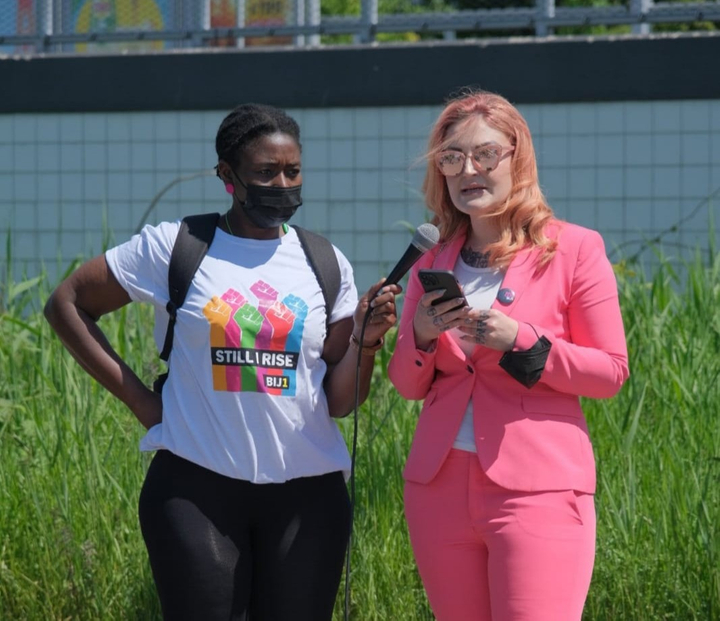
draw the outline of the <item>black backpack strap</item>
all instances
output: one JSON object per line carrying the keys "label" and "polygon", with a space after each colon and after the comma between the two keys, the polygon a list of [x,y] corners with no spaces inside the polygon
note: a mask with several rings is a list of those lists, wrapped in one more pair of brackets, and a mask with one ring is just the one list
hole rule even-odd
{"label": "black backpack strap", "polygon": [[192,280],[214,237],[219,217],[219,213],[211,213],[189,216],[183,218],[171,255],[168,274],[169,298],[166,308],[169,315],[169,321],[163,348],[160,357],[164,362],[168,360],[172,348],[177,311],[183,304]]}
{"label": "black backpack strap", "polygon": [[314,272],[322,291],[326,308],[326,325],[329,326],[331,314],[340,289],[341,277],[338,261],[332,244],[324,237],[299,226],[293,225],[308,260]]}

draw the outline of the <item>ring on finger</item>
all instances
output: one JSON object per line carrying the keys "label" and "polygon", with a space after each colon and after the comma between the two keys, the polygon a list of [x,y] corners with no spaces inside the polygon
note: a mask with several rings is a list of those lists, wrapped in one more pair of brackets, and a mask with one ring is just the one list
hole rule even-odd
{"label": "ring on finger", "polygon": [[441,316],[438,316],[433,319],[433,324],[438,327],[442,327],[444,324],[443,320]]}
{"label": "ring on finger", "polygon": [[427,313],[428,316],[433,317],[437,314],[437,309],[433,307],[429,307],[431,308],[428,308]]}

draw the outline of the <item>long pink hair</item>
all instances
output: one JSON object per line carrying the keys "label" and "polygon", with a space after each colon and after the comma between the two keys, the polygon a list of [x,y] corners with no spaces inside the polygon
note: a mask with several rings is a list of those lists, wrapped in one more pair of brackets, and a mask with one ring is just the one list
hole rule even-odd
{"label": "long pink hair", "polygon": [[547,203],[539,186],[535,154],[529,129],[526,122],[518,110],[503,97],[486,91],[469,91],[450,101],[440,115],[431,132],[428,148],[426,173],[422,188],[427,206],[435,215],[432,221],[440,230],[441,240],[447,241],[467,232],[470,225],[470,216],[459,211],[452,203],[445,179],[435,164],[435,155],[447,147],[447,140],[450,129],[475,116],[480,116],[491,127],[505,134],[514,148],[511,164],[512,188],[506,202],[487,212],[486,216],[501,232],[501,239],[488,246],[491,264],[500,267],[507,266],[520,250],[529,246],[540,247],[543,252],[541,263],[546,263],[552,258],[557,245],[556,241],[548,238],[543,231],[546,225],[553,217],[553,212]]}

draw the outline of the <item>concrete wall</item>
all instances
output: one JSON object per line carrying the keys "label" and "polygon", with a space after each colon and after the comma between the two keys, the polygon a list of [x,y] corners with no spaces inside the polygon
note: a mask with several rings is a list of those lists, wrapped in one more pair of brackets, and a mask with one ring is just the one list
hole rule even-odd
{"label": "concrete wall", "polygon": [[[101,252],[105,243],[118,243],[130,238],[159,190],[180,177],[211,170],[215,163],[214,136],[225,111],[199,112],[22,114],[0,115],[0,242],[10,233],[14,278],[36,274],[44,267],[53,279],[73,258]],[[623,243],[626,256],[639,248],[637,242],[675,226],[720,187],[720,100],[519,105],[533,132],[543,190],[558,216],[597,229],[604,235],[609,250]],[[403,223],[421,224],[427,216],[419,189],[425,169],[421,159],[430,127],[441,106],[352,108],[290,110],[303,131],[304,203],[293,221],[325,234],[346,253],[355,267],[358,287],[365,288],[394,264],[411,237]],[[180,182],[164,194],[149,218],[149,223],[204,211],[225,211],[230,204],[221,182],[211,175]],[[667,241],[689,247],[707,240],[708,210],[704,206]]]}
{"label": "concrete wall", "polygon": [[[648,239],[678,227],[665,237],[665,253],[685,255],[698,243],[707,247],[709,210],[717,216],[717,196],[720,192],[720,81],[712,78],[706,59],[720,56],[720,36],[710,34],[593,39],[473,41],[409,46],[354,47],[339,49],[245,51],[96,57],[66,56],[0,59],[0,244],[11,238],[11,267],[15,280],[47,270],[52,283],[77,256],[88,257],[129,238],[161,189],[181,177],[210,171],[216,162],[213,137],[227,109],[248,100],[284,106],[298,121],[302,129],[305,203],[293,221],[327,235],[354,263],[358,287],[364,289],[391,268],[411,238],[404,222],[416,225],[428,219],[419,190],[424,172],[421,159],[429,131],[446,97],[462,85],[474,85],[505,94],[525,114],[534,136],[542,187],[558,216],[601,231],[612,259],[635,254]],[[149,219],[150,223],[199,212],[227,210],[229,203],[221,183],[210,175],[180,182],[162,197]]]}

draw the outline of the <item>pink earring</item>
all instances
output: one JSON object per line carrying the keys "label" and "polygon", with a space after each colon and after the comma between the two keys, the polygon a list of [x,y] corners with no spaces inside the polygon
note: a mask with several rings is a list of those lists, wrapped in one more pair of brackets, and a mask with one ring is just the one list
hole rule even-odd
{"label": "pink earring", "polygon": [[233,194],[234,192],[234,188],[233,184],[229,183],[226,183],[225,186],[226,192],[229,194]]}

